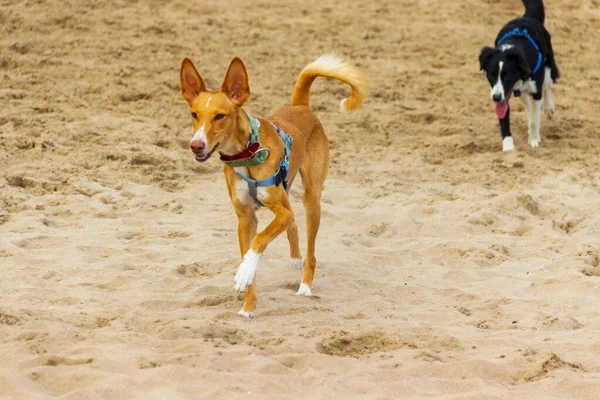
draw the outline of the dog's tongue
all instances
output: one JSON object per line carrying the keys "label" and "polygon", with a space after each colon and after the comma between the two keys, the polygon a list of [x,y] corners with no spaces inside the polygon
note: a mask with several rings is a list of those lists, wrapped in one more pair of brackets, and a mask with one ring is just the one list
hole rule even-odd
{"label": "dog's tongue", "polygon": [[496,103],[496,107],[495,110],[497,115],[499,119],[504,119],[508,111],[509,107],[508,101],[507,100],[503,100],[503,101]]}

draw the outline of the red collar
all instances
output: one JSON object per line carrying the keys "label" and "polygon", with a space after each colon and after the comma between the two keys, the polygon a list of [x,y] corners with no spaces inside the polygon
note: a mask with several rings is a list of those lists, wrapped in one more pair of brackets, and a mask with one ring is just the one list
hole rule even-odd
{"label": "red collar", "polygon": [[221,159],[225,164],[231,167],[246,167],[255,166],[264,163],[269,158],[270,154],[269,149],[261,148],[259,131],[260,123],[258,120],[247,114],[250,125],[250,138],[248,143],[243,151],[237,154],[229,156],[220,153]]}
{"label": "red collar", "polygon": [[221,161],[228,162],[242,160],[247,160],[251,159],[254,155],[260,148],[261,146],[259,142],[255,142],[253,143],[249,143],[244,150],[237,154],[229,156],[224,154],[220,153],[220,157]]}

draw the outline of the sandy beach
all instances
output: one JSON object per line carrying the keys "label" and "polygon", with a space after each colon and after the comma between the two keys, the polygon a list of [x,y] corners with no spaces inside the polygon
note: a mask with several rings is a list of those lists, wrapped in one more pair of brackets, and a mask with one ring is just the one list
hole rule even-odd
{"label": "sandy beach", "polygon": [[[546,18],[562,77],[553,89],[556,114],[542,121],[540,148],[527,146],[527,116],[522,102],[513,100],[512,128],[517,151],[503,153],[488,83],[479,71],[478,54],[483,46],[492,44],[502,24],[524,13],[520,0],[383,0],[369,3],[349,0],[173,1],[143,0],[0,0],[0,397],[10,399],[537,399],[600,399],[600,189],[600,109],[598,55],[600,2],[596,0],[546,0]],[[339,101],[350,92],[342,83],[321,79],[313,85],[311,107],[323,124],[331,145],[330,173],[323,194],[323,215],[317,245],[317,270],[311,298],[295,296],[302,272],[289,268],[285,234],[273,242],[262,259],[257,276],[259,304],[253,321],[238,317],[242,296],[233,291],[233,277],[240,262],[236,217],[229,200],[219,159],[198,164],[187,147],[192,133],[188,107],[179,91],[179,68],[184,57],[191,57],[209,88],[219,89],[231,58],[241,56],[249,72],[252,95],[245,109],[258,116],[289,102],[296,77],[304,65],[333,50],[360,67],[369,80],[370,94],[362,109],[350,114],[339,114]],[[300,185],[291,192],[303,253],[306,244]],[[273,216],[264,209],[258,215],[263,228]]]}

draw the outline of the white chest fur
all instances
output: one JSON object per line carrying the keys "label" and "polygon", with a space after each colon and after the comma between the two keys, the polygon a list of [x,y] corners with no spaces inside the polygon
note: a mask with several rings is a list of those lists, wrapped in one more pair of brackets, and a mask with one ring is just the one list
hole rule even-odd
{"label": "white chest fur", "polygon": [[518,81],[515,89],[520,89],[522,93],[531,94],[535,94],[539,91],[538,90],[536,82],[530,79],[524,82],[522,81]]}
{"label": "white chest fur", "polygon": [[[256,205],[256,203],[252,197],[249,189],[248,182],[242,179],[241,179],[236,182],[235,191],[236,198],[245,205],[249,206]],[[268,197],[267,187],[257,187],[257,196],[261,201]],[[246,177],[250,177],[247,167],[235,167],[234,169],[237,173]]]}

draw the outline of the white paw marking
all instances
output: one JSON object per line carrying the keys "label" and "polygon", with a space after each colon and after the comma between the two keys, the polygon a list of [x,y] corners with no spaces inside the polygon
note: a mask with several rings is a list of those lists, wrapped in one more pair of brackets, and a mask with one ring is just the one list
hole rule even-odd
{"label": "white paw marking", "polygon": [[530,141],[529,139],[529,144],[530,144],[532,148],[537,148],[539,146],[540,140],[535,139],[531,139]]}
{"label": "white paw marking", "polygon": [[303,259],[301,258],[291,258],[290,261],[290,267],[294,269],[302,269],[303,267]]}
{"label": "white paw marking", "polygon": [[248,319],[252,319],[254,318],[254,314],[253,312],[249,312],[242,310],[240,310],[237,314],[241,316]]}
{"label": "white paw marking", "polygon": [[296,294],[298,296],[302,295],[307,296],[312,296],[312,294],[311,290],[309,286],[303,283],[302,282]]}
{"label": "white paw marking", "polygon": [[235,284],[234,289],[239,292],[242,293],[253,283],[258,265],[260,260],[261,254],[256,254],[253,250],[249,250],[244,257],[242,262],[239,267],[234,279]]}
{"label": "white paw marking", "polygon": [[512,136],[508,136],[503,139],[503,151],[513,151],[515,150],[514,141]]}

